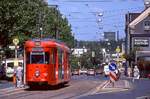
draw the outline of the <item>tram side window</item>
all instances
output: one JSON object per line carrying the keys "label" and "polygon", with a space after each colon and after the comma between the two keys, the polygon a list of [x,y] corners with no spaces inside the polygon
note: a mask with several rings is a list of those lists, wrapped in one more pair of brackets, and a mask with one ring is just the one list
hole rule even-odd
{"label": "tram side window", "polygon": [[50,59],[49,54],[47,51],[45,54],[45,64],[49,64],[50,63]]}
{"label": "tram side window", "polygon": [[30,64],[30,53],[28,51],[26,54],[26,63],[29,64]]}
{"label": "tram side window", "polygon": [[58,73],[59,79],[63,79],[64,75],[63,77],[63,67],[62,69],[63,59],[62,61],[63,57],[63,51],[60,49],[58,49],[58,61],[59,65],[58,69],[59,67]]}
{"label": "tram side window", "polygon": [[59,59],[59,64],[62,64],[63,52],[62,50],[58,49],[58,59],[59,57],[58,61]]}
{"label": "tram side window", "polygon": [[56,53],[55,55],[55,50],[56,49],[52,48],[51,56],[51,60],[52,62],[50,63],[55,64],[55,60],[56,56],[55,58]]}

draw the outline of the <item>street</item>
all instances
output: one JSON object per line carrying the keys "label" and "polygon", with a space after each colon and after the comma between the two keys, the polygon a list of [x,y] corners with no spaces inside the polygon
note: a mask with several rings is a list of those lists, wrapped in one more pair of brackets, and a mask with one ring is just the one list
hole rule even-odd
{"label": "street", "polygon": [[[113,99],[111,98],[116,99],[121,99],[119,98],[124,99],[150,99],[150,86],[149,83],[150,85],[150,80],[148,79],[141,79],[140,81],[136,81],[133,83],[132,84],[131,89],[130,89],[126,91],[115,92],[111,92],[107,93],[108,92],[104,93],[100,93],[100,92],[90,96],[86,96],[79,99]],[[141,97],[146,97],[144,96],[149,96],[148,98],[143,98]]]}
{"label": "street", "polygon": [[[134,84],[130,81],[132,80],[128,78],[125,79],[130,82],[131,88],[126,90],[117,90],[117,91],[112,88],[111,91],[109,90],[102,91],[102,89],[97,89],[98,87],[99,86],[103,84],[103,83],[108,80],[101,75],[92,76],[80,75],[81,76],[74,75],[76,76],[72,76],[72,78],[69,84],[63,87],[57,88],[53,88],[43,89],[39,88],[35,89],[23,88],[14,88],[10,82],[0,83],[0,98],[7,99],[34,99],[32,98],[41,99],[112,99],[112,98],[116,99],[120,99],[120,95],[122,99],[145,99],[141,97],[150,95],[150,84],[149,86],[150,80],[148,79],[140,79],[140,81],[135,81]],[[5,89],[4,87],[5,85]]]}
{"label": "street", "polygon": [[0,10],[1,14],[0,19],[0,99],[75,99],[150,99],[150,0],[0,0]]}
{"label": "street", "polygon": [[93,76],[73,76],[72,79],[69,84],[62,88],[50,89],[45,89],[47,90],[41,89],[31,90],[27,88],[26,89],[20,88],[22,89],[16,89],[12,87],[8,88],[1,89],[0,92],[0,98],[7,99],[19,99],[17,98],[26,99],[32,99],[33,97],[39,99],[46,99],[51,98],[58,99],[71,98],[75,97],[84,93],[86,93],[90,90],[94,88],[100,84],[101,84],[101,81],[99,81],[97,76],[93,78]]}

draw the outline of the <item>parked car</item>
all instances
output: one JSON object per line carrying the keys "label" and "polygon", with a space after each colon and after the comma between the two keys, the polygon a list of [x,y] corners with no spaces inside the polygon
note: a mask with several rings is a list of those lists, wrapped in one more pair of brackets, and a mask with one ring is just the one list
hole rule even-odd
{"label": "parked car", "polygon": [[72,75],[80,75],[80,73],[79,69],[75,69],[72,71]]}
{"label": "parked car", "polygon": [[97,69],[95,70],[96,74],[103,74],[103,69]]}
{"label": "parked car", "polygon": [[95,70],[93,69],[88,69],[87,74],[87,75],[91,75],[95,76]]}
{"label": "parked car", "polygon": [[85,69],[81,69],[80,72],[80,74],[87,74],[87,70]]}

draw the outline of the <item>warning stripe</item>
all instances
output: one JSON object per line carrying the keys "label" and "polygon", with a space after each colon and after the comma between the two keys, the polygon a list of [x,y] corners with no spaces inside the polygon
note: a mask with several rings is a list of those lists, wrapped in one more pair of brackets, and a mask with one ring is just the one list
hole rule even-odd
{"label": "warning stripe", "polygon": [[110,80],[113,82],[117,81],[117,76],[114,72],[110,72]]}

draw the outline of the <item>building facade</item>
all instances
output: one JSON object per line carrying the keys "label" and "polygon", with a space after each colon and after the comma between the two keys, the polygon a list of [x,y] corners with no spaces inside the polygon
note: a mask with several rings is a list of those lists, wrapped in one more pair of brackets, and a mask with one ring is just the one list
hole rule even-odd
{"label": "building facade", "polygon": [[[144,60],[149,58],[149,62],[150,60],[150,7],[148,8],[146,8],[143,12],[135,14],[131,13],[133,14],[127,14],[126,17],[127,17],[126,22],[126,53],[129,54],[132,52],[136,53],[135,54],[135,62],[137,62],[140,58],[144,59]],[[139,66],[139,67],[141,71],[142,72],[143,72],[143,68],[146,69],[147,67],[143,66],[146,64],[143,64]],[[144,74],[146,73],[142,74],[142,75],[146,75]],[[149,66],[148,68],[150,69]],[[149,70],[148,72],[150,72]]]}

